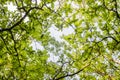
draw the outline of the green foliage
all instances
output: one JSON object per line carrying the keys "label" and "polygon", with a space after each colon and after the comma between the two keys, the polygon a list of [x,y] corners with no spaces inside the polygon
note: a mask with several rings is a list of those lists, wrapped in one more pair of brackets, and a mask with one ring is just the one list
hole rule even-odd
{"label": "green foliage", "polygon": [[[0,0],[0,80],[58,80],[114,80],[119,80],[120,70],[120,12],[120,0]],[[67,35],[61,35],[61,39],[64,41],[55,40],[57,39],[51,36],[50,28],[56,27],[59,32],[64,31],[64,28],[68,28],[72,27],[74,32]],[[14,10],[9,8],[8,5],[11,5],[17,8]],[[59,38],[59,34],[53,33]],[[40,45],[44,49],[39,48]]]}

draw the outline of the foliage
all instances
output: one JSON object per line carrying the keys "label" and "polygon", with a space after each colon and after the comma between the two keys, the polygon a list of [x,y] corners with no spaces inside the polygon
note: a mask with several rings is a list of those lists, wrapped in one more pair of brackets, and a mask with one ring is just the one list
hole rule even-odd
{"label": "foliage", "polygon": [[[119,80],[120,70],[120,25],[120,0],[0,0],[0,80],[22,80],[26,79],[31,80],[89,80]],[[73,27],[74,32],[68,35],[62,35],[63,42],[58,41],[50,35],[50,28],[53,28],[55,26],[60,32],[65,28]],[[40,45],[45,49],[32,49],[36,46],[30,46],[34,42]],[[9,5],[13,5],[15,8],[15,10],[11,10]]]}

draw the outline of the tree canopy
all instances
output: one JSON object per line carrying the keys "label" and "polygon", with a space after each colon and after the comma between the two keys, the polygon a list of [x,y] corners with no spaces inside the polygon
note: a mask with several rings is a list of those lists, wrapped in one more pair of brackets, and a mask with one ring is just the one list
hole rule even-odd
{"label": "tree canopy", "polygon": [[[120,0],[0,0],[0,79],[3,80],[120,80],[120,4],[119,6]],[[51,35],[50,28],[54,27],[59,31],[63,31],[63,29],[71,27],[74,31],[70,34],[61,36],[62,41],[57,40]],[[39,45],[43,47],[42,49],[39,48],[35,45]],[[32,48],[36,46],[36,49]],[[12,6],[12,10],[11,7],[9,7]]]}

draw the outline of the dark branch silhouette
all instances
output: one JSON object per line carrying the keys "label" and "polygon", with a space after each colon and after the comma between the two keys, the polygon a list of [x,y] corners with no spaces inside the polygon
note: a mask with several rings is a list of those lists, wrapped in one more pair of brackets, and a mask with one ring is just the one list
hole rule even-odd
{"label": "dark branch silhouette", "polygon": [[[38,8],[40,7],[32,7],[27,11],[26,12],[24,16],[17,22],[12,26],[8,28],[4,28],[0,29],[0,32],[9,31],[10,31],[14,28],[20,24],[21,24],[21,23],[26,17],[30,12],[31,10],[35,9],[44,10],[42,8],[44,7],[42,6],[43,7]],[[24,7],[20,8],[23,9],[23,8]]]}
{"label": "dark branch silhouette", "polygon": [[71,77],[79,73],[84,70],[84,69],[90,65],[89,63],[88,65],[87,65],[81,69],[76,72],[72,74],[69,74],[59,77],[55,79],[52,80],[59,80],[67,77]]}

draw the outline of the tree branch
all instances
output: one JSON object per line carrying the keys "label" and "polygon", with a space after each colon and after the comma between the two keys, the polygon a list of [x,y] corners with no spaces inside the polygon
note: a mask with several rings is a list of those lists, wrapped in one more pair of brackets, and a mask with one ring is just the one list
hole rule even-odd
{"label": "tree branch", "polygon": [[39,8],[40,7],[31,7],[25,14],[21,19],[12,26],[9,28],[4,28],[0,29],[0,32],[9,31],[10,31],[14,28],[20,24],[21,24],[21,23],[26,17],[30,12],[31,10],[35,9],[44,10],[42,9],[44,5],[43,6]]}
{"label": "tree branch", "polygon": [[116,40],[115,38],[111,36],[106,36],[108,37],[105,37],[99,41],[96,43],[98,43],[108,38],[110,38],[117,42],[118,44],[120,41]]}
{"label": "tree branch", "polygon": [[105,4],[105,0],[103,0],[103,6],[109,11],[110,11],[114,12],[119,20],[120,20],[120,16],[117,9],[117,1],[115,0],[113,0],[115,3],[114,7],[115,5],[115,11],[113,8],[109,9]]}
{"label": "tree branch", "polygon": [[12,53],[8,47],[6,41],[5,43],[5,39],[1,36],[0,36],[5,45],[7,50],[8,50],[11,55]]}
{"label": "tree branch", "polygon": [[21,66],[19,56],[18,51],[16,47],[16,42],[12,33],[12,31],[10,31],[11,37],[14,43],[14,49],[16,53],[15,57],[16,55],[19,63],[20,68]]}
{"label": "tree branch", "polygon": [[79,73],[84,70],[84,69],[90,65],[89,63],[88,65],[87,65],[81,69],[76,72],[72,74],[68,74],[57,78],[53,80],[59,80],[67,77],[71,77]]}

